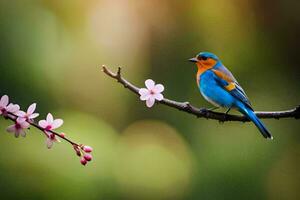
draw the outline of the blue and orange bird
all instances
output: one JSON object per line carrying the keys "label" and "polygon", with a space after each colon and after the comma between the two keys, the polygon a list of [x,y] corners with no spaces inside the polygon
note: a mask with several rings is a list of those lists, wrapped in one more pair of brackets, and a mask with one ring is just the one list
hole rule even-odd
{"label": "blue and orange bird", "polygon": [[264,137],[270,139],[274,139],[270,133],[265,126],[261,121],[255,114],[250,102],[247,96],[242,88],[229,70],[225,67],[217,56],[212,53],[206,52],[201,52],[195,57],[188,60],[194,62],[197,66],[198,69],[196,77],[198,87],[203,97],[217,108],[222,107],[228,108],[226,115],[232,107],[233,108],[236,109],[244,115],[255,124],[261,133]]}

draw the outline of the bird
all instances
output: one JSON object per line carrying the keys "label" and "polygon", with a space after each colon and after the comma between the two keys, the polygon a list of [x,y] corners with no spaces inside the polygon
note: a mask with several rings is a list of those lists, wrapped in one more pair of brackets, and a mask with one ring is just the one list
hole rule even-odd
{"label": "bird", "polygon": [[225,114],[227,114],[232,108],[237,110],[245,116],[254,123],[264,137],[268,139],[273,139],[273,137],[261,120],[257,117],[247,96],[245,92],[241,86],[237,81],[231,72],[225,67],[221,61],[215,54],[208,52],[201,52],[188,61],[195,63],[198,69],[197,71],[196,78],[197,84],[201,94],[206,100],[216,107],[208,110],[213,110],[222,107],[228,109]]}

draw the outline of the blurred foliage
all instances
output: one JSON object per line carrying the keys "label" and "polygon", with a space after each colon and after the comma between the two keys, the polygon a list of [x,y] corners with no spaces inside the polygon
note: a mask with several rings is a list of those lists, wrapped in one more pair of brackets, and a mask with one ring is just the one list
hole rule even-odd
{"label": "blurred foliage", "polygon": [[299,122],[293,119],[265,120],[266,125],[275,137],[274,141],[265,141],[251,123],[230,123],[220,124],[216,121],[195,118],[185,113],[162,106],[156,106],[150,110],[135,96],[102,74],[99,67],[105,63],[113,69],[122,65],[124,76],[141,87],[145,79],[150,78],[166,86],[164,96],[181,101],[188,101],[200,107],[210,106],[198,93],[195,81],[195,67],[186,60],[201,51],[215,52],[231,70],[247,92],[255,108],[259,110],[276,110],[287,109],[299,104],[300,74],[299,39],[300,29],[299,2],[291,0],[284,1],[192,0],[187,1],[167,0],[163,1],[105,0],[0,0],[0,75],[0,95],[7,94],[24,108],[32,102],[38,102],[38,110],[43,118],[50,110],[55,116],[65,119],[65,123],[62,129],[70,138],[95,147],[94,160],[88,167],[82,167],[68,144],[55,145],[51,151],[46,149],[44,139],[38,131],[31,129],[26,139],[15,139],[4,131],[9,121],[1,120],[0,186],[2,199],[273,199],[300,199],[300,179],[298,171],[300,164]]}

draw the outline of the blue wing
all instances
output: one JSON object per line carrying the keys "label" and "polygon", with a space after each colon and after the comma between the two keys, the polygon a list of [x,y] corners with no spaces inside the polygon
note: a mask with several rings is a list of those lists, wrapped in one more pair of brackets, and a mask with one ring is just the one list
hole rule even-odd
{"label": "blue wing", "polygon": [[233,96],[238,99],[250,108],[252,109],[252,107],[250,102],[247,96],[242,88],[236,80],[231,73],[226,67],[222,65],[223,66],[219,66],[212,70],[215,74],[214,79],[215,77],[216,82],[226,90]]}

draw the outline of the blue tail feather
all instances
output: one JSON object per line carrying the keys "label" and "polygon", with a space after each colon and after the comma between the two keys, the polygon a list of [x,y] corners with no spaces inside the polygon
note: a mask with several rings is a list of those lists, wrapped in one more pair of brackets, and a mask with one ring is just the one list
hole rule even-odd
{"label": "blue tail feather", "polygon": [[273,139],[273,137],[269,131],[267,129],[260,119],[257,117],[252,109],[245,106],[242,106],[242,108],[240,108],[240,111],[248,117],[256,126],[264,137],[269,139]]}

